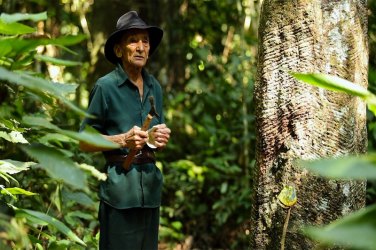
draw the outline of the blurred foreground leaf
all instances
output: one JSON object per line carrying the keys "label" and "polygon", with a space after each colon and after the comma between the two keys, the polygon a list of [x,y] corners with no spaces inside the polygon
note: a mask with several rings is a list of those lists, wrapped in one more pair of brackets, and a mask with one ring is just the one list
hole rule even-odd
{"label": "blurred foreground leaf", "polygon": [[8,159],[4,159],[6,160],[0,160],[0,171],[3,172],[10,174],[13,174],[18,173],[22,171],[28,170],[30,167],[30,166],[36,164],[33,162],[24,162],[16,161]]}
{"label": "blurred foreground leaf", "polygon": [[300,164],[303,167],[315,173],[328,178],[339,179],[356,179],[360,180],[371,179],[376,179],[376,154],[370,154],[370,155],[358,157],[347,157],[331,159],[327,159],[314,161],[301,161]]}
{"label": "blurred foreground leaf", "polygon": [[19,23],[14,22],[10,23],[7,23],[0,19],[0,34],[7,35],[20,35],[25,34],[32,33],[36,31],[36,29],[26,25]]}
{"label": "blurred foreground leaf", "polygon": [[86,246],[86,244],[70,229],[63,223],[55,218],[43,213],[36,211],[25,209],[16,209],[16,216],[19,217],[25,218],[32,221],[33,223],[36,219],[42,221],[52,226],[53,226],[62,233],[66,235],[68,238],[81,245]]}
{"label": "blurred foreground leaf", "polygon": [[13,72],[6,69],[0,66],[0,80],[4,80],[14,84],[17,84],[25,87],[37,94],[44,94],[46,93],[53,96],[58,99],[65,104],[74,111],[81,115],[87,114],[81,109],[67,99],[61,91],[67,88],[60,88],[58,83],[52,84],[52,82],[46,80],[41,78],[36,77],[29,75],[24,72]]}
{"label": "blurred foreground leaf", "polygon": [[119,148],[119,145],[107,140],[97,131],[89,126],[85,128],[85,130],[81,132],[70,131],[61,129],[57,126],[49,122],[47,119],[40,117],[24,116],[22,121],[31,126],[40,127],[53,130],[59,133],[69,137],[76,140],[85,142],[86,143],[100,147],[111,149]]}
{"label": "blurred foreground leaf", "polygon": [[52,178],[63,181],[65,183],[75,188],[83,190],[87,189],[87,178],[84,172],[70,159],[64,156],[62,153],[55,149],[39,144],[35,144],[28,146],[23,146],[22,149],[31,157],[37,160],[40,164],[36,166],[45,170]]}
{"label": "blurred foreground leaf", "polygon": [[0,15],[0,20],[2,20],[7,23],[17,22],[19,21],[30,20],[35,22],[48,19],[47,18],[47,12],[43,12],[39,13],[32,14],[26,13],[15,13],[11,14],[3,13]]}
{"label": "blurred foreground leaf", "polygon": [[80,65],[83,63],[79,62],[67,60],[59,59],[56,58],[43,55],[35,55],[35,59],[46,62],[51,63],[55,65],[66,66],[75,66]]}
{"label": "blurred foreground leaf", "polygon": [[36,195],[38,194],[22,189],[23,188],[14,187],[12,188],[5,188],[1,190],[1,194],[4,194],[9,193],[13,195],[24,195],[31,196]]}
{"label": "blurred foreground leaf", "polygon": [[326,74],[316,73],[307,73],[309,74],[290,72],[291,75],[297,79],[314,86],[321,87],[329,90],[341,92],[353,95],[361,98],[366,101],[370,110],[376,115],[376,96],[365,88],[349,81],[339,77]]}
{"label": "blurred foreground leaf", "polygon": [[373,205],[334,222],[329,225],[322,227],[308,227],[303,229],[304,233],[313,239],[318,241],[326,245],[337,245],[345,247],[349,247],[366,250],[376,250],[376,205]]}

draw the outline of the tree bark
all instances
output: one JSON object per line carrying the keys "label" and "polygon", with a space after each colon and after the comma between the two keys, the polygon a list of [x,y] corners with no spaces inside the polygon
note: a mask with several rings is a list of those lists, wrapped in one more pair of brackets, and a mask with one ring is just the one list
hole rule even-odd
{"label": "tree bark", "polygon": [[252,249],[280,249],[282,230],[287,211],[278,204],[276,197],[284,185],[293,184],[297,190],[298,202],[292,209],[286,237],[286,249],[313,249],[316,243],[312,242],[298,231],[304,225],[316,225],[328,223],[352,211],[362,208],[365,204],[365,181],[344,181],[327,180],[311,174],[299,167],[296,159],[311,160],[323,158],[362,154],[366,152],[367,137],[366,126],[366,104],[358,98],[341,93],[328,91],[296,81],[289,75],[287,71],[325,73],[339,76],[367,88],[368,56],[367,27],[367,9],[365,0],[339,0],[335,1],[321,0],[264,0],[259,29],[259,38],[258,71],[254,92],[257,138],[254,196],[252,216]]}

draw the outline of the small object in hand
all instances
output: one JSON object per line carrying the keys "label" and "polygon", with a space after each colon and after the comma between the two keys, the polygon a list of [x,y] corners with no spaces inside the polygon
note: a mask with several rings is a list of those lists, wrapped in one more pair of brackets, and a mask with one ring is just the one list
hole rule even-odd
{"label": "small object in hand", "polygon": [[149,129],[148,132],[149,138],[147,144],[150,148],[154,149],[158,147],[155,146],[155,140],[153,139],[155,139],[152,135],[151,137],[151,133],[155,132],[157,129],[157,127],[153,127]]}

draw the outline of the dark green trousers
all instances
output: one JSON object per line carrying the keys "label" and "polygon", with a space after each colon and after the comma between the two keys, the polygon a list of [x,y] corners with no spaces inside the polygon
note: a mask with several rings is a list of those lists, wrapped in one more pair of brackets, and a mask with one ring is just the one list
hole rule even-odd
{"label": "dark green trousers", "polygon": [[120,209],[114,208],[101,201],[99,210],[100,232],[99,250],[158,250],[158,239],[159,217],[159,208],[142,208]]}

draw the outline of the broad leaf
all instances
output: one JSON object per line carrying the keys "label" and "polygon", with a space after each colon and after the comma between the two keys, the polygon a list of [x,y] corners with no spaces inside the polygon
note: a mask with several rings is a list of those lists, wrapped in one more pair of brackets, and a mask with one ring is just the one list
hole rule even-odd
{"label": "broad leaf", "polygon": [[77,84],[67,83],[63,83],[51,82],[54,87],[55,88],[61,93],[63,93],[63,95],[73,94],[75,93],[78,86]]}
{"label": "broad leaf", "polygon": [[53,226],[62,233],[75,242],[80,244],[84,246],[86,246],[86,244],[69,228],[63,223],[57,219],[46,214],[37,211],[25,209],[16,209],[16,216],[18,217],[22,217],[30,220],[30,216],[35,218],[36,219],[44,222],[49,224],[49,225]]}
{"label": "broad leaf", "polygon": [[43,12],[39,13],[32,14],[24,13],[18,13],[10,14],[2,13],[0,16],[0,20],[2,20],[7,23],[16,22],[26,20],[30,20],[35,22],[48,19],[47,18],[47,12]]}
{"label": "broad leaf", "polygon": [[69,36],[61,37],[54,39],[43,38],[27,39],[14,38],[12,37],[8,38],[0,39],[0,48],[7,47],[7,48],[11,47],[11,50],[6,53],[3,51],[0,52],[0,55],[4,56],[13,57],[18,56],[24,53],[28,53],[31,51],[35,51],[38,46],[49,45],[54,45],[62,47],[73,45],[82,41],[86,39],[86,35],[79,35],[75,36]]}
{"label": "broad leaf", "polygon": [[0,131],[0,137],[4,139],[13,143],[21,143],[26,144],[29,142],[23,137],[22,133],[21,133],[17,131],[12,131],[9,133],[3,132],[5,131]]}
{"label": "broad leaf", "polygon": [[326,226],[322,227],[308,227],[303,230],[308,236],[320,242],[328,245],[332,245],[334,244],[346,247],[351,247],[359,249],[370,250],[374,250],[376,245],[376,219],[376,205],[374,205],[354,213],[342,219],[336,221]]}
{"label": "broad leaf", "polygon": [[57,126],[51,123],[50,120],[47,119],[42,117],[28,116],[23,116],[22,121],[26,124],[30,126],[37,127],[42,127],[48,129],[55,130],[57,131],[61,129]]}
{"label": "broad leaf", "polygon": [[53,130],[59,133],[69,137],[73,139],[87,143],[96,146],[111,149],[119,148],[119,145],[107,140],[100,134],[94,129],[90,127],[85,128],[84,132],[78,132],[65,130],[61,129],[57,126],[51,123],[46,119],[39,117],[24,116],[23,121],[28,125],[41,127]]}
{"label": "broad leaf", "polygon": [[83,34],[78,34],[80,35],[71,36],[73,35],[62,36],[58,37],[58,38],[46,41],[46,45],[49,44],[53,45],[68,46],[74,45],[79,43],[88,38],[87,37],[87,36]]}
{"label": "broad leaf", "polygon": [[13,119],[12,120],[8,119],[0,119],[0,127],[7,128],[12,130],[16,130],[16,128],[15,124],[19,125],[19,122]]}
{"label": "broad leaf", "polygon": [[46,92],[51,95],[60,100],[74,111],[81,115],[85,115],[86,113],[71,102],[62,95],[65,93],[61,93],[61,89],[60,89],[54,84],[49,81],[20,72],[16,72],[8,71],[7,69],[0,67],[0,79],[8,81],[15,84],[21,85],[31,90],[36,93],[42,93]]}
{"label": "broad leaf", "polygon": [[48,144],[52,142],[56,143],[56,144],[60,145],[60,148],[64,147],[63,146],[62,142],[70,143],[74,143],[76,140],[69,137],[61,134],[62,133],[49,133],[39,138],[38,141],[39,142],[42,144]]}
{"label": "broad leaf", "polygon": [[0,132],[0,138],[2,138],[8,141],[12,142],[12,138],[11,137],[7,132],[1,131]]}
{"label": "broad leaf", "polygon": [[297,73],[291,72],[290,74],[297,79],[309,84],[320,87],[330,90],[337,91],[357,96],[363,99],[367,102],[369,110],[371,110],[376,116],[376,96],[361,86],[355,84],[342,78],[335,76],[324,74],[315,73],[307,74]]}
{"label": "broad leaf", "polygon": [[0,185],[0,194],[4,195],[8,195],[14,199],[15,200],[17,200],[17,197],[12,194],[13,193],[8,192],[6,188],[5,189],[3,185]]}
{"label": "broad leaf", "polygon": [[339,77],[326,74],[314,73],[309,74],[297,73],[290,73],[297,79],[315,86],[321,87],[325,88],[329,90],[338,91],[354,95],[363,98],[365,98],[373,94],[369,92],[369,91],[361,86],[355,84],[351,82]]}
{"label": "broad leaf", "polygon": [[36,166],[41,168],[45,170],[53,178],[62,181],[67,184],[75,188],[83,190],[83,189],[87,189],[87,178],[84,172],[79,168],[75,164],[72,160],[66,157],[60,152],[56,149],[45,146],[38,144],[34,145],[26,146],[21,147],[29,156],[37,160],[41,164]]}
{"label": "broad leaf", "polygon": [[367,155],[369,156],[355,157],[348,157],[332,159],[328,159],[313,161],[301,161],[300,165],[315,173],[328,178],[341,179],[358,179],[362,180],[367,179],[376,179],[376,172],[375,155]]}
{"label": "broad leaf", "polygon": [[32,33],[36,31],[36,29],[26,25],[19,23],[7,23],[0,19],[0,34],[9,35],[20,35],[25,34]]}
{"label": "broad leaf", "polygon": [[40,61],[42,61],[54,64],[54,65],[69,66],[75,66],[80,65],[83,63],[79,62],[67,60],[59,59],[56,58],[43,55],[36,55],[35,58],[36,59]]}
{"label": "broad leaf", "polygon": [[79,211],[72,211],[74,212],[70,212],[65,215],[65,218],[64,218],[67,223],[72,226],[78,226],[82,224],[82,219],[85,220],[89,221],[93,221],[95,219],[93,215]]}
{"label": "broad leaf", "polygon": [[23,188],[14,187],[12,188],[5,188],[1,190],[1,194],[9,193],[13,195],[24,195],[31,196],[36,195],[38,194],[22,189]]}
{"label": "broad leaf", "polygon": [[62,193],[63,201],[66,202],[71,201],[76,202],[84,206],[93,208],[96,204],[88,195],[82,192],[71,192],[66,189],[63,189]]}
{"label": "broad leaf", "polygon": [[0,160],[0,171],[4,173],[13,174],[20,173],[18,172],[29,170],[30,166],[37,164],[33,162],[23,162],[7,159],[5,160]]}
{"label": "broad leaf", "polygon": [[79,141],[81,141],[92,145],[109,149],[115,149],[120,147],[120,145],[114,143],[106,139],[97,131],[88,125],[83,131],[79,133],[71,131],[67,131],[67,130],[61,132],[64,134]]}
{"label": "broad leaf", "polygon": [[93,215],[79,211],[75,211],[68,213],[67,216],[72,217],[76,217],[81,218],[87,220],[93,220],[93,218],[94,220]]}
{"label": "broad leaf", "polygon": [[0,40],[0,58],[5,56],[6,55],[10,54],[12,51],[12,47],[10,43],[4,40]]}

